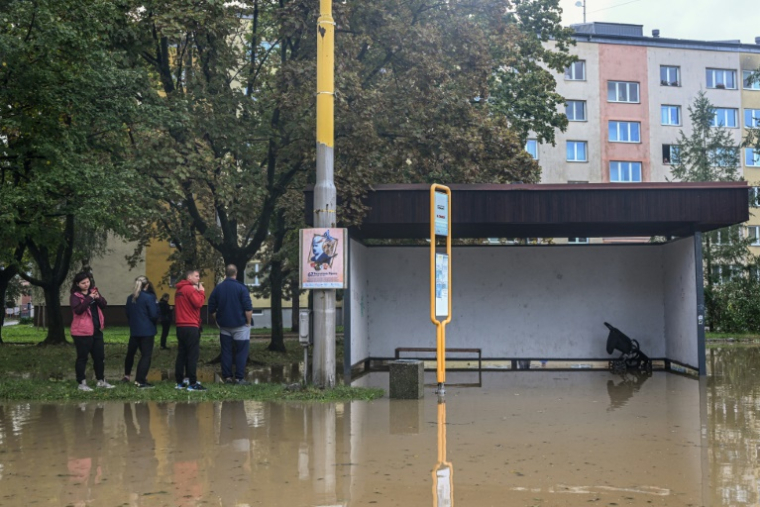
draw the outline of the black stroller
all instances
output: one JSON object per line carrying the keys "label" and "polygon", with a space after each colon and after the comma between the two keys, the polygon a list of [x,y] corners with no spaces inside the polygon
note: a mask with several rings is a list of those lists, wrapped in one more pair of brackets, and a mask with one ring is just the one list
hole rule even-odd
{"label": "black stroller", "polygon": [[604,324],[610,331],[607,341],[606,348],[608,354],[613,354],[615,350],[621,351],[621,356],[617,359],[609,360],[609,369],[614,373],[622,373],[633,370],[644,372],[651,372],[652,368],[651,362],[647,355],[640,351],[638,342],[630,338],[609,323],[605,322]]}

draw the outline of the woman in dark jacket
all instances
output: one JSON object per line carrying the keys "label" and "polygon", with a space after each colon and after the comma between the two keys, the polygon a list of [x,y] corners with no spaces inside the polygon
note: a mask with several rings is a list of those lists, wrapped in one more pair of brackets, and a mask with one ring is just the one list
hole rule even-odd
{"label": "woman in dark jacket", "polygon": [[104,342],[102,330],[104,326],[104,317],[101,309],[107,307],[107,302],[94,285],[90,274],[86,272],[80,272],[74,277],[71,289],[70,304],[73,314],[71,329],[71,334],[76,347],[77,355],[75,367],[78,389],[85,391],[92,391],[91,387],[87,386],[85,373],[88,356],[92,356],[95,373],[97,381],[96,386],[100,388],[114,388],[104,379]]}
{"label": "woman in dark jacket", "polygon": [[143,276],[138,276],[135,281],[134,291],[128,298],[126,304],[126,311],[130,329],[130,336],[125,363],[125,372],[122,382],[129,382],[132,368],[137,350],[140,350],[141,357],[137,365],[136,380],[135,385],[139,388],[149,388],[154,387],[146,381],[146,377],[150,366],[159,311],[154,289],[148,279]]}

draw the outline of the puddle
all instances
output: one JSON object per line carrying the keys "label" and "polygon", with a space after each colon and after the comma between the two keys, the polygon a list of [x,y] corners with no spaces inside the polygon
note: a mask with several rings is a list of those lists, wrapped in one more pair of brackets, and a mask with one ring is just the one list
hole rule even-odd
{"label": "puddle", "polygon": [[[430,387],[422,400],[382,400],[334,404],[237,402],[198,403],[0,404],[0,505],[4,505],[277,506],[454,506],[537,506],[640,505],[645,506],[758,505],[757,475],[760,446],[760,388],[757,384],[760,349],[708,349],[708,363],[714,375],[701,381],[659,371],[647,377],[613,375],[606,372],[465,372],[448,374],[446,402],[440,405]],[[299,372],[295,366],[261,372],[269,381],[288,382]],[[388,388],[388,373],[370,373],[357,383]],[[434,383],[434,373],[426,373],[425,383]]]}

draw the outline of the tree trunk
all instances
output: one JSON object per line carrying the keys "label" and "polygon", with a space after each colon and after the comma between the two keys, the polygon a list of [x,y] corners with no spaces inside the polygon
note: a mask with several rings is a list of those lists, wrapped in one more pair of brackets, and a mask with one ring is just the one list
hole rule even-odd
{"label": "tree trunk", "polygon": [[300,319],[299,315],[300,311],[300,293],[297,280],[291,278],[289,291],[292,303],[291,322],[291,330],[296,334],[300,332]]}
{"label": "tree trunk", "polygon": [[283,287],[282,286],[282,264],[280,260],[271,261],[269,278],[271,283],[271,316],[272,324],[271,341],[268,347],[268,351],[281,352],[286,352],[284,341],[283,327],[282,308]]}
{"label": "tree trunk", "polygon": [[60,286],[55,284],[49,284],[43,287],[48,315],[48,332],[46,338],[41,344],[46,345],[59,345],[68,343],[65,336],[65,332],[62,315],[62,309],[60,301]]}

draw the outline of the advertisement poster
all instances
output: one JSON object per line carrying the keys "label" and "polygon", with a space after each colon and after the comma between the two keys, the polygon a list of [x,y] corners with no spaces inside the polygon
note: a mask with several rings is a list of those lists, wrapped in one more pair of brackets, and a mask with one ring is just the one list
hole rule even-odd
{"label": "advertisement poster", "polygon": [[448,200],[448,194],[437,192],[435,194],[435,222],[434,229],[435,235],[448,236],[449,205]]}
{"label": "advertisement poster", "polygon": [[435,312],[436,316],[448,316],[449,281],[448,278],[448,256],[445,254],[435,254]]}
{"label": "advertisement poster", "polygon": [[346,230],[338,228],[315,228],[301,230],[300,245],[300,289],[340,289],[345,288],[346,272],[345,274],[346,260],[345,256],[346,248]]}

